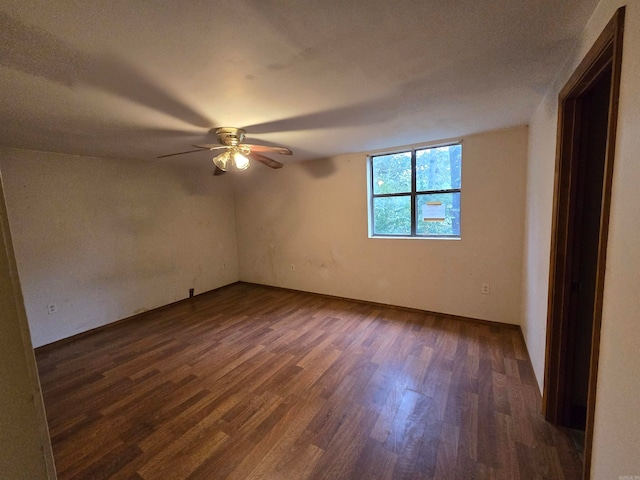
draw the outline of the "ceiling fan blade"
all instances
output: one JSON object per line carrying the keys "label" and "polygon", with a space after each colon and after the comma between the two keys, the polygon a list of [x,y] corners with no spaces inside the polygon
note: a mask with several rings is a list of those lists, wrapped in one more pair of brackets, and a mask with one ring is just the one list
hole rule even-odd
{"label": "ceiling fan blade", "polygon": [[163,158],[168,157],[185,154],[199,152],[205,151],[207,149],[201,148],[197,149],[199,150],[192,150],[188,151],[180,152],[169,154],[162,155],[155,158]]}
{"label": "ceiling fan blade", "polygon": [[249,147],[254,152],[273,152],[278,153],[284,155],[292,155],[292,151],[288,148],[280,146],[270,146],[250,144],[242,144]]}
{"label": "ceiling fan blade", "polygon": [[243,127],[248,135],[281,132],[289,132],[340,127],[350,127],[364,125],[373,125],[388,120],[396,118],[398,106],[400,99],[396,94],[385,97],[318,112],[309,113],[287,118]]}
{"label": "ceiling fan blade", "polygon": [[226,172],[218,167],[216,167],[213,174],[215,176],[219,176],[225,174]]}
{"label": "ceiling fan blade", "polygon": [[225,145],[215,144],[203,144],[201,145],[192,145],[195,147],[212,150],[217,149],[224,149],[229,147]]}
{"label": "ceiling fan blade", "polygon": [[248,156],[252,159],[268,166],[271,168],[277,169],[282,168],[283,164],[259,153],[252,151]]}

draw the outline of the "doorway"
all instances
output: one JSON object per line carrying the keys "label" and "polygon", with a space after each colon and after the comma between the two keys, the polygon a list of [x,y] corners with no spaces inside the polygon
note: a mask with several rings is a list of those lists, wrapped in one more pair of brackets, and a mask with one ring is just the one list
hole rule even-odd
{"label": "doorway", "polygon": [[584,432],[584,465],[583,478],[589,479],[590,470],[603,293],[604,289],[606,252],[615,144],[622,49],[624,10],[623,6],[616,13],[560,93],[558,119],[558,132],[551,250],[543,413],[550,422]]}

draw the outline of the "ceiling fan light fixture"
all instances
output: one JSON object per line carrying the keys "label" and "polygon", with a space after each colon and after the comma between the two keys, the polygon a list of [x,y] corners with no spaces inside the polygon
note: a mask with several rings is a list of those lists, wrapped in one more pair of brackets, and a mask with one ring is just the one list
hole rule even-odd
{"label": "ceiling fan light fixture", "polygon": [[240,152],[236,151],[233,155],[234,162],[235,166],[238,170],[245,170],[249,167],[250,163],[249,159]]}
{"label": "ceiling fan light fixture", "polygon": [[231,153],[230,155],[229,151],[226,151],[221,154],[217,156],[213,157],[212,162],[213,160],[214,165],[223,171],[227,171],[228,170],[229,162],[231,158]]}
{"label": "ceiling fan light fixture", "polygon": [[255,144],[244,144],[245,130],[232,127],[222,127],[214,130],[218,137],[219,144],[210,144],[192,145],[198,150],[194,150],[162,155],[157,158],[161,158],[191,153],[210,151],[218,152],[222,150],[222,153],[213,157],[212,161],[216,168],[214,174],[219,175],[227,171],[232,167],[238,170],[245,170],[251,165],[251,159],[273,169],[282,168],[283,164],[263,154],[262,152],[273,152],[284,155],[291,155],[292,151],[286,147]]}

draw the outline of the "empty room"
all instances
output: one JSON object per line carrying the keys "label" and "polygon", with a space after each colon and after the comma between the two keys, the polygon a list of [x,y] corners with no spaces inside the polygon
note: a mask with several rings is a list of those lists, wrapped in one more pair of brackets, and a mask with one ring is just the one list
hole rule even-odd
{"label": "empty room", "polygon": [[0,214],[3,242],[0,335],[0,478],[9,480],[98,479],[148,480],[583,479],[640,479],[640,294],[640,202],[634,197],[640,181],[640,4],[637,0],[418,1],[286,2],[281,1],[95,2],[0,0]]}

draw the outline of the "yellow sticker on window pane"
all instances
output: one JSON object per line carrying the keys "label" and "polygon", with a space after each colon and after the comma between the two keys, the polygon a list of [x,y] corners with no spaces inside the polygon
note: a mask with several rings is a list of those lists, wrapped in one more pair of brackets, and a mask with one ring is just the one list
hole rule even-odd
{"label": "yellow sticker on window pane", "polygon": [[433,202],[428,202],[422,206],[422,213],[423,221],[428,222],[443,222],[445,219],[445,213],[446,205],[441,202],[435,201]]}

